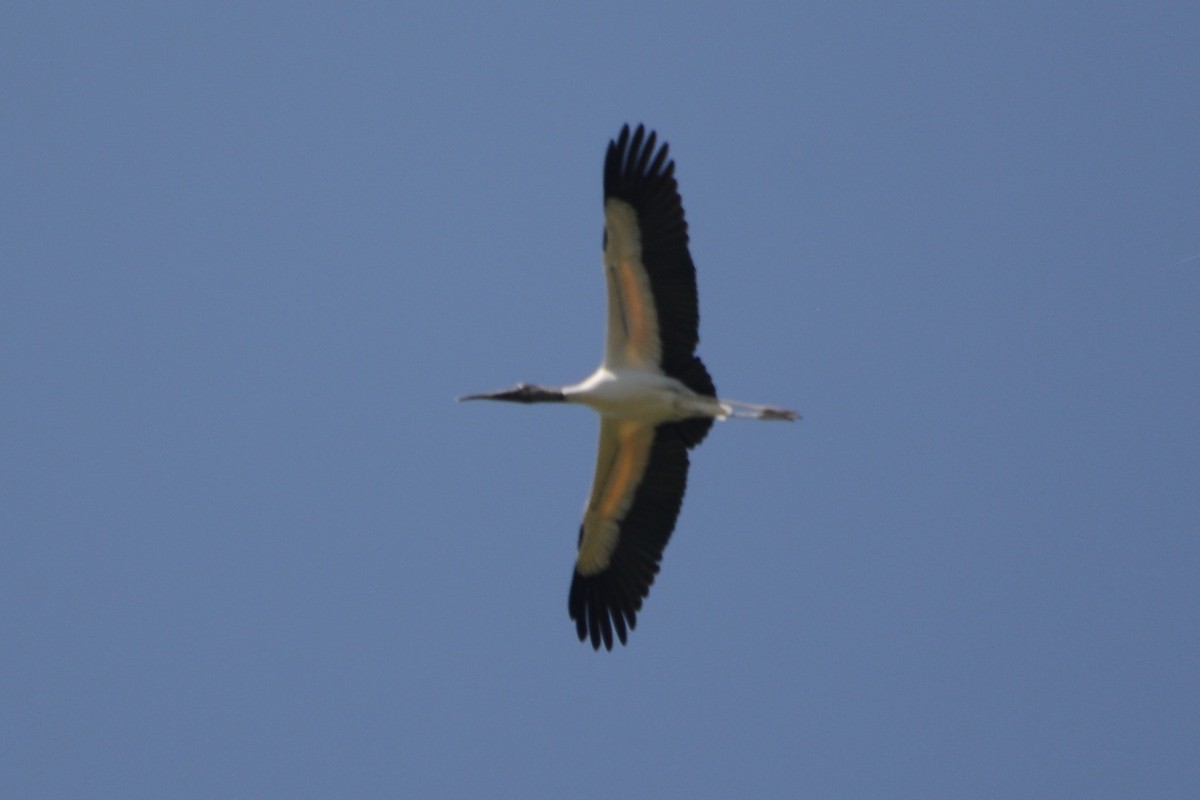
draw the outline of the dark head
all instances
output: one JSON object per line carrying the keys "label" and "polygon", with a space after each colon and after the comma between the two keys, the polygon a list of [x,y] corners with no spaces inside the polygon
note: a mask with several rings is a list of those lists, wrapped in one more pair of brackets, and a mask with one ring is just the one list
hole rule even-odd
{"label": "dark head", "polygon": [[521,383],[514,388],[497,392],[467,395],[458,398],[459,401],[476,400],[482,399],[489,400],[498,400],[523,403],[556,402],[565,402],[565,397],[560,389],[543,387]]}

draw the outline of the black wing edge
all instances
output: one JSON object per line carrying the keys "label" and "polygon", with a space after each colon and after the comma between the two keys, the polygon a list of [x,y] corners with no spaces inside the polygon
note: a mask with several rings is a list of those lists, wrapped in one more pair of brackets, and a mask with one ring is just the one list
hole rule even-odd
{"label": "black wing edge", "polygon": [[597,575],[584,576],[575,570],[569,592],[568,610],[581,642],[590,639],[593,649],[613,650],[614,634],[622,645],[626,644],[628,631],[635,629],[637,615],[659,570],[659,563],[676,523],[687,484],[689,435],[685,427],[692,419],[681,423],[664,423],[657,428],[645,474],[628,512],[620,525],[620,536],[609,567]]}
{"label": "black wing edge", "polygon": [[[714,383],[705,366],[699,357],[692,355],[682,373],[676,376],[682,383],[694,392],[715,398],[717,395]],[[702,442],[713,425],[714,419],[707,417],[699,417],[686,419],[677,423],[689,449],[698,445]]]}
{"label": "black wing edge", "polygon": [[688,247],[688,229],[674,172],[675,164],[668,157],[669,148],[665,142],[656,152],[657,135],[640,124],[632,133],[626,123],[616,140],[609,141],[604,168],[604,199],[616,198],[627,202],[635,209],[640,231],[643,262],[649,276],[659,322],[664,373],[678,378],[685,371],[699,341],[699,316],[695,269]]}

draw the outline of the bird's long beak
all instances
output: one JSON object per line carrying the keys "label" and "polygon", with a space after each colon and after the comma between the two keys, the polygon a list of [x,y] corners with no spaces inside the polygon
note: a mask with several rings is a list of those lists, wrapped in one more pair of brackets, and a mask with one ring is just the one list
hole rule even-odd
{"label": "bird's long beak", "polygon": [[506,393],[504,392],[494,392],[492,393],[487,393],[471,394],[457,397],[456,400],[459,402],[484,399],[501,399],[497,396]]}
{"label": "bird's long beak", "polygon": [[522,403],[526,404],[542,402],[564,402],[565,398],[561,390],[521,383],[510,389],[494,392],[467,395],[458,398],[459,401],[476,400],[497,400]]}
{"label": "bird's long beak", "polygon": [[473,400],[495,400],[520,401],[526,397],[531,387],[522,383],[508,389],[493,392],[472,394],[467,395],[457,398],[458,402]]}

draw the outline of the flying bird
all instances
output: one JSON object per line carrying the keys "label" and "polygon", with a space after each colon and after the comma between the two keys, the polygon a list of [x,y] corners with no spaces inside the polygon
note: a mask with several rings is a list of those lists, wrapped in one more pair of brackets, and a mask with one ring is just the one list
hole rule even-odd
{"label": "flying bird", "polygon": [[524,403],[574,403],[589,406],[601,416],[595,476],[579,532],[577,557],[567,605],[580,640],[611,651],[615,637],[624,645],[659,569],[659,562],[675,526],[686,487],[690,450],[702,442],[715,420],[736,417],[766,420],[795,420],[799,416],[792,410],[719,399],[712,379],[696,353],[699,319],[695,269],[688,247],[688,230],[667,143],[656,149],[656,133],[624,126],[616,140],[608,143],[603,176],[605,226],[602,252],[607,290],[607,329],[603,361],[594,373],[580,383],[556,389],[524,383],[503,391],[463,396],[459,400],[497,400]]}

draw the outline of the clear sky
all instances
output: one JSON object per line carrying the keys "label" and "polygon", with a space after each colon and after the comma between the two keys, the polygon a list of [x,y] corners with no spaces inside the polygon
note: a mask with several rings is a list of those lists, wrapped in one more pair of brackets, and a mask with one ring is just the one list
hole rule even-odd
{"label": "clear sky", "polygon": [[[1196,3],[513,3],[18,4],[0,26],[0,777],[9,798],[227,798],[430,797],[1195,798],[1200,790],[1200,14]],[[591,480],[597,423],[587,409],[455,404],[454,396],[523,382],[572,383],[592,371],[602,351],[601,166],[607,139],[641,120],[672,144],[701,288],[701,352],[723,395],[801,409],[800,424],[721,423],[697,451],[679,524],[629,647],[598,653],[578,642],[565,610],[578,522]]]}

